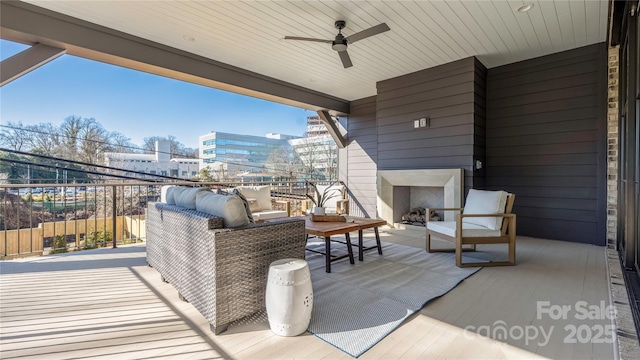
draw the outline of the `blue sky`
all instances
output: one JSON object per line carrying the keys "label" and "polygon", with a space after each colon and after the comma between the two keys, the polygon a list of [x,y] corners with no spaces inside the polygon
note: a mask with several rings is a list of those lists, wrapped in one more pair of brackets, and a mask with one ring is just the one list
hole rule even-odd
{"label": "blue sky", "polygon": [[[26,124],[51,123],[58,126],[67,116],[74,115],[89,118],[94,117],[106,130],[119,132],[130,138],[133,143],[140,146],[144,137],[172,135],[188,147],[198,147],[198,136],[214,131],[263,136],[270,132],[301,136],[305,130],[307,116],[316,114],[315,112],[171,79],[71,56],[64,55],[0,88],[0,125],[11,121]],[[5,59],[26,48],[23,44],[0,40],[0,59]]]}

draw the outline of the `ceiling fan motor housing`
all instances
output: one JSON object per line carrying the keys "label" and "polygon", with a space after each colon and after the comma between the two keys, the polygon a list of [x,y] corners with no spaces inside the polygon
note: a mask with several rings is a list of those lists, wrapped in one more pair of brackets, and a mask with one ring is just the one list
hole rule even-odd
{"label": "ceiling fan motor housing", "polygon": [[335,39],[332,43],[332,49],[336,51],[345,51],[347,48],[347,41],[345,37],[341,34],[338,34]]}

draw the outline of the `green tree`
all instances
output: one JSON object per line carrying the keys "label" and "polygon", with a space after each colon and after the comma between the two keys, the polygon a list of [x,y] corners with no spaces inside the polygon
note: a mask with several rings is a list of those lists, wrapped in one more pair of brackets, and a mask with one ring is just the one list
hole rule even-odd
{"label": "green tree", "polygon": [[10,162],[12,160],[20,160],[20,156],[4,151],[0,151],[0,174],[4,174],[5,181],[11,184],[21,183],[21,179],[23,175],[21,171],[21,166],[17,163]]}
{"label": "green tree", "polygon": [[211,167],[207,166],[204,168],[200,169],[197,175],[193,177],[193,180],[201,181],[206,182],[211,182],[215,181]]}

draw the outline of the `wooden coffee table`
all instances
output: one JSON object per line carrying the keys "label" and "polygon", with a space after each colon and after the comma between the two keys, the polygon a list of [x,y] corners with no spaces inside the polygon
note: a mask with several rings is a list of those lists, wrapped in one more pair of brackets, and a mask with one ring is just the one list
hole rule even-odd
{"label": "wooden coffee table", "polygon": [[[381,245],[378,230],[378,226],[386,225],[386,221],[377,219],[354,218],[354,222],[314,222],[308,217],[299,217],[305,219],[305,230],[307,235],[312,235],[324,238],[325,242],[325,251],[321,252],[314,249],[307,248],[307,250],[325,255],[325,265],[327,274],[331,272],[331,262],[339,260],[348,257],[351,264],[355,264],[353,253],[350,232],[358,231],[358,242],[357,246],[359,250],[359,260],[363,262],[363,252],[371,249],[378,248],[378,253],[382,255]],[[334,256],[330,253],[332,241],[341,242],[341,241],[331,240],[331,235],[344,234],[346,242],[348,254],[338,256]],[[363,245],[363,229],[374,228],[377,245],[365,248]]]}
{"label": "wooden coffee table", "polygon": [[[358,236],[359,261],[363,261],[363,252],[369,250],[377,248],[378,254],[382,255],[381,241],[380,240],[378,227],[386,225],[388,223],[384,220],[376,219],[358,218],[354,218],[354,223],[359,225]],[[365,247],[363,245],[363,230],[367,229],[372,228],[374,229],[376,244],[375,246]]]}

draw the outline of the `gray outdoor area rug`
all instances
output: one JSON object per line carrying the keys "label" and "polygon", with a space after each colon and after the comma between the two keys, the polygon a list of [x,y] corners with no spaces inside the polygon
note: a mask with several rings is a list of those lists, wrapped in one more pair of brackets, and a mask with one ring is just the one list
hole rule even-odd
{"label": "gray outdoor area rug", "polygon": [[[346,259],[332,263],[332,273],[326,273],[324,256],[307,252],[307,260],[311,270],[314,299],[311,321],[308,331],[323,340],[354,357],[360,356],[399,326],[408,317],[419,310],[428,302],[447,293],[462,281],[482,268],[456,268],[454,255],[450,253],[427,253],[424,249],[383,242],[383,256],[379,255],[375,249],[367,251],[363,262],[358,261],[356,247],[354,247],[355,266]],[[341,254],[346,253],[346,246],[339,243],[332,243],[332,253]],[[308,246],[323,249],[325,243],[320,239],[309,239]]]}

